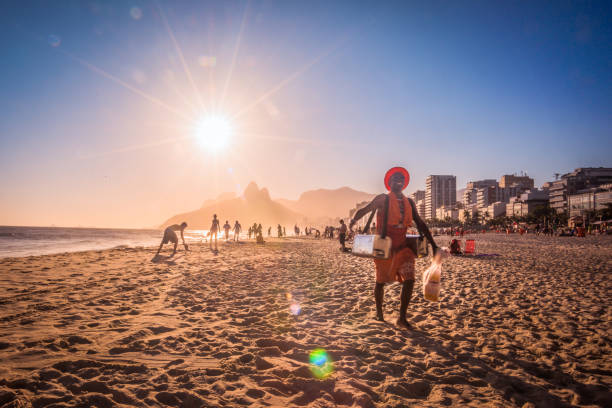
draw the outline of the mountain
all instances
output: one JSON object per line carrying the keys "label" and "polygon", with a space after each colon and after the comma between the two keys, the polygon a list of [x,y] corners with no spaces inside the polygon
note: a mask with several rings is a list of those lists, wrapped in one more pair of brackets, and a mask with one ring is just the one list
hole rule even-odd
{"label": "mountain", "polygon": [[213,214],[217,214],[222,226],[227,219],[232,227],[235,220],[239,220],[244,229],[256,222],[266,226],[279,224],[289,227],[297,223],[303,224],[304,216],[272,200],[266,188],[259,189],[256,183],[252,182],[246,188],[242,197],[230,198],[223,199],[223,197],[232,197],[224,193],[216,200],[210,200],[205,202],[203,207],[197,210],[176,215],[165,221],[161,226],[161,229],[173,224],[178,224],[184,221],[188,223],[190,229],[209,229],[211,225]]}
{"label": "mountain", "polygon": [[205,208],[214,204],[221,201],[224,201],[236,198],[236,194],[233,192],[226,192],[219,194],[216,199],[209,199],[205,201],[204,202],[201,207],[201,208]]}
{"label": "mountain", "polygon": [[301,194],[297,201],[293,200],[279,199],[277,201],[286,207],[298,213],[304,214],[311,222],[320,222],[324,223],[339,218],[344,218],[348,217],[349,212],[357,203],[365,201],[371,201],[376,195],[355,190],[348,187],[344,187],[336,189],[320,189],[307,191]]}

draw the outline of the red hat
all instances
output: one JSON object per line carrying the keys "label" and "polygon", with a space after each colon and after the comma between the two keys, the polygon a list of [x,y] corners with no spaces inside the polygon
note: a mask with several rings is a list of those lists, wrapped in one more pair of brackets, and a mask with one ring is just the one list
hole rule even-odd
{"label": "red hat", "polygon": [[390,192],[391,188],[389,184],[390,179],[393,174],[398,173],[402,174],[404,178],[404,185],[402,189],[402,190],[406,188],[408,185],[410,180],[410,176],[408,171],[405,168],[401,167],[394,167],[390,169],[389,169],[385,175],[384,180],[385,187],[386,187]]}

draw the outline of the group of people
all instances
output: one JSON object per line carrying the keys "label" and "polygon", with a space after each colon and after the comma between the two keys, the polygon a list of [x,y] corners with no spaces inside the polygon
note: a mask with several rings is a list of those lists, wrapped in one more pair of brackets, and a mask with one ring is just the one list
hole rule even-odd
{"label": "group of people", "polygon": [[[406,238],[408,228],[415,224],[420,234],[424,236],[432,246],[434,257],[437,252],[438,248],[428,227],[418,213],[414,201],[403,194],[403,190],[407,187],[410,177],[408,171],[401,167],[394,167],[387,172],[384,179],[384,183],[389,193],[378,195],[366,206],[358,210],[350,221],[348,228],[342,219],[338,231],[338,237],[343,251],[347,251],[345,244],[347,236],[357,221],[367,214],[375,211],[377,215],[375,229],[379,235],[385,230],[392,243],[391,256],[387,259],[374,259],[376,278],[374,289],[374,295],[376,307],[376,319],[384,322],[383,305],[385,284],[395,282],[401,283],[400,305],[398,325],[407,328],[411,327],[406,319],[407,309],[413,293],[415,278],[415,260],[417,255]],[[177,232],[179,232],[186,251],[190,250],[184,240],[184,231],[188,223],[184,222],[179,225],[172,225],[165,229],[158,255],[164,243],[174,242],[174,254],[177,248],[178,240]],[[220,231],[219,219],[214,215],[210,230],[211,244],[214,237],[216,247],[217,235]],[[258,240],[263,240],[263,232],[262,225],[255,223],[249,230],[249,237],[254,234]],[[236,221],[233,228],[234,240],[238,240],[241,229],[240,223]],[[325,237],[333,238],[335,228],[328,226],[325,230]],[[311,235],[315,230],[315,237],[320,236],[319,230],[305,227],[305,235]],[[229,238],[230,224],[227,220],[223,227],[227,241]],[[279,224],[277,228],[278,237],[285,236],[284,228]],[[294,231],[299,236],[299,230],[296,224]],[[268,227],[268,236],[271,236],[271,227]]]}

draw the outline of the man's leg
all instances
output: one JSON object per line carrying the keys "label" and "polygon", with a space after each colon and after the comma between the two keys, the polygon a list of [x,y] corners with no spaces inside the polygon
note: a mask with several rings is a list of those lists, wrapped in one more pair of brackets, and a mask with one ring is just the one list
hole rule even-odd
{"label": "man's leg", "polygon": [[177,241],[175,242],[174,243],[174,248],[173,252],[171,256],[174,256],[176,252],[178,243],[178,241]]}
{"label": "man's leg", "polygon": [[164,243],[163,239],[162,242],[161,242],[157,252],[155,256],[159,255],[160,252]]}
{"label": "man's leg", "polygon": [[376,319],[384,322],[383,309],[382,311],[384,292],[384,283],[378,283],[377,281],[375,288],[375,298],[377,315]]}
{"label": "man's leg", "polygon": [[411,298],[413,292],[414,286],[414,279],[410,279],[412,280],[407,280],[403,282],[401,293],[400,306],[400,315],[398,319],[397,324],[404,327],[409,328],[410,324],[406,320],[406,316],[407,308]]}

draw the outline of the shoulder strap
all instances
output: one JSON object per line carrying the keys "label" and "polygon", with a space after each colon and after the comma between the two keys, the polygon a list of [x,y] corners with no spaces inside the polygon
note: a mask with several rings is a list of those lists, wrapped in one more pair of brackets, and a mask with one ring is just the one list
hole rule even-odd
{"label": "shoulder strap", "polygon": [[[381,239],[386,237],[387,229],[388,216],[389,202],[389,197],[390,196],[386,195],[385,200],[385,206],[383,216],[383,223]],[[370,225],[377,210],[378,209],[373,209],[371,212],[367,222],[364,228],[364,233],[369,233],[370,227]]]}
{"label": "shoulder strap", "polygon": [[370,225],[374,216],[376,209],[375,209],[371,211],[370,215],[366,224],[363,231],[366,235],[367,234],[369,233]]}
{"label": "shoulder strap", "polygon": [[381,238],[385,238],[387,234],[388,212],[389,214],[389,195],[386,195],[385,200],[385,206],[383,216],[383,222]]}

